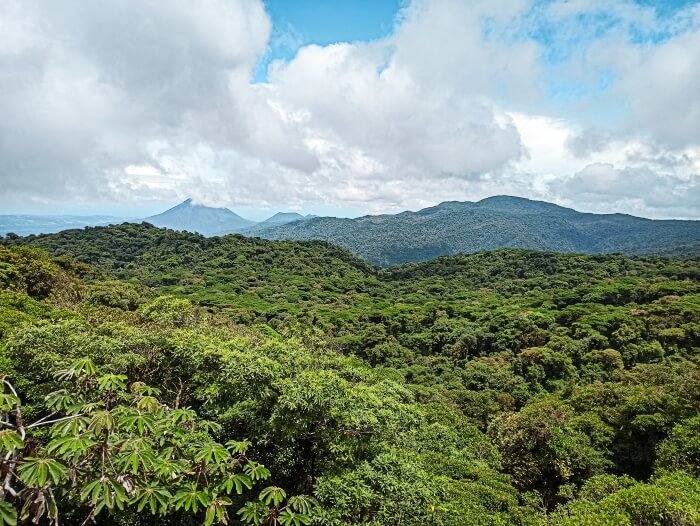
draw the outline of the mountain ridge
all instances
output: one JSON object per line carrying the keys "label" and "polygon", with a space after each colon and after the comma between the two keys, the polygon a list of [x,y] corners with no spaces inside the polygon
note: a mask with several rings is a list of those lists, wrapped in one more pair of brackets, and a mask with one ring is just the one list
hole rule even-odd
{"label": "mountain ridge", "polygon": [[504,248],[518,248],[557,252],[594,253],[621,253],[632,255],[700,256],[700,221],[686,220],[657,220],[618,213],[600,214],[582,212],[552,203],[513,196],[497,195],[477,201],[447,201],[415,211],[405,211],[394,214],[368,215],[355,218],[320,217],[292,212],[278,212],[263,221],[255,222],[242,217],[227,208],[208,207],[188,199],[160,214],[144,218],[144,222],[174,230],[194,232],[210,237],[236,234],[273,240],[320,240],[340,246],[372,264],[385,267],[405,263],[427,261],[436,257]]}
{"label": "mountain ridge", "polygon": [[407,211],[392,215],[363,216],[354,219],[321,217],[258,230],[255,234],[267,239],[320,240],[340,245],[373,264],[384,266],[429,260],[439,256],[503,248],[521,248],[558,252],[603,253],[619,252],[632,255],[655,254],[678,255],[700,255],[700,222],[691,220],[656,220],[623,214],[597,214],[581,212],[552,203],[511,196],[494,196],[475,202],[448,201],[413,212]]}

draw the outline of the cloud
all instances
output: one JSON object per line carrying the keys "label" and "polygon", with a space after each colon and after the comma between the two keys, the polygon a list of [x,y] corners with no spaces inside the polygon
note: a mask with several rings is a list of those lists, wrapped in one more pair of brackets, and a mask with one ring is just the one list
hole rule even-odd
{"label": "cloud", "polygon": [[681,217],[700,217],[697,205],[700,200],[700,182],[697,177],[689,178],[680,177],[672,173],[660,173],[646,166],[618,168],[611,164],[603,163],[594,163],[588,165],[568,179],[559,183],[558,188],[563,196],[568,196],[569,200],[582,204],[586,209],[600,212],[608,209],[623,208],[646,216]]}
{"label": "cloud", "polygon": [[171,2],[110,0],[90,5],[76,0],[8,0],[0,5],[0,195],[0,206],[32,201],[50,203],[54,200],[129,202],[145,198],[174,200],[186,197],[221,206],[302,207],[320,205],[384,212],[430,205],[445,199],[472,199],[507,193],[550,200],[595,211],[617,210],[666,217],[697,217],[697,183],[700,171],[700,23],[700,6],[663,14],[630,1],[606,2],[503,0],[494,1],[414,0],[401,11],[394,31],[381,41],[301,46],[291,60],[271,63],[264,84],[251,81],[280,28],[272,28],[262,2],[255,0],[175,0]]}
{"label": "cloud", "polygon": [[271,26],[261,3],[242,1],[125,2],[109,0],[98,5],[68,0],[48,3],[28,1],[4,3],[0,10],[0,106],[0,173],[7,192],[29,198],[42,192],[75,198],[110,197],[110,178],[124,166],[159,161],[152,156],[154,143],[167,143],[175,147],[194,150],[202,142],[224,150],[232,147],[260,158],[306,169],[316,167],[316,159],[305,149],[299,136],[281,122],[248,82],[258,57],[265,52]]}

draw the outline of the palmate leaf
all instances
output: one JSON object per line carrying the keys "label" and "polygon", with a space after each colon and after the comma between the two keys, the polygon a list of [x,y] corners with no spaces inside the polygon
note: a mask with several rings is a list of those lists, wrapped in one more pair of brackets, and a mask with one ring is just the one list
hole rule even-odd
{"label": "palmate leaf", "polygon": [[232,453],[242,454],[241,455],[245,454],[248,448],[252,445],[250,441],[245,440],[243,441],[227,441],[226,445]]}
{"label": "palmate leaf", "polygon": [[166,488],[153,484],[137,489],[137,494],[132,501],[137,507],[138,512],[143,511],[147,506],[152,514],[156,514],[165,515],[169,509],[170,503],[173,498],[172,495]]}
{"label": "palmate leaf", "polygon": [[125,391],[127,386],[126,385],[127,375],[118,375],[109,373],[103,375],[97,379],[98,384],[99,388],[103,391]]}
{"label": "palmate leaf", "polygon": [[314,497],[303,495],[298,496],[293,496],[289,498],[287,503],[287,507],[296,512],[305,515],[310,515],[313,509],[319,507],[319,503]]}
{"label": "palmate leaf", "polygon": [[111,510],[115,508],[123,510],[125,505],[129,503],[129,498],[121,483],[117,482],[105,477],[103,477],[86,485],[81,492],[80,497],[83,502],[90,501],[94,507],[94,515],[97,515],[104,508]]}
{"label": "palmate leaf", "polygon": [[228,516],[227,507],[233,503],[230,499],[223,497],[219,497],[214,500],[207,508],[205,515],[205,526],[211,526],[215,521],[219,523],[228,524]]}
{"label": "palmate leaf", "polygon": [[77,399],[74,394],[69,393],[64,389],[54,391],[46,396],[46,404],[48,408],[55,411],[64,410],[78,403]]}
{"label": "palmate leaf", "polygon": [[169,412],[168,415],[172,424],[175,425],[180,425],[191,422],[195,421],[197,417],[196,412],[191,409],[179,408]]}
{"label": "palmate leaf", "polygon": [[272,505],[276,507],[284,500],[286,496],[286,492],[280,487],[270,486],[262,490],[259,495],[259,500],[263,501],[267,506]]}
{"label": "palmate leaf", "polygon": [[19,397],[13,394],[1,392],[0,395],[0,410],[4,412],[8,412],[12,410],[12,409],[20,404],[20,400]]}
{"label": "palmate leaf", "polygon": [[217,443],[207,443],[195,456],[195,461],[199,462],[203,460],[207,464],[211,464],[213,460],[217,464],[229,459],[231,455],[229,451],[222,445]]}
{"label": "palmate leaf", "polygon": [[198,490],[197,485],[193,483],[188,485],[186,489],[181,490],[174,495],[173,502],[177,511],[182,508],[186,511],[191,511],[196,513],[200,507],[207,507],[212,501],[212,497],[207,490]]}
{"label": "palmate leaf", "polygon": [[156,433],[156,421],[153,416],[139,412],[136,414],[127,416],[120,418],[119,424],[127,431],[132,431],[135,427],[142,436],[147,430],[151,433]]}
{"label": "palmate leaf", "polygon": [[267,507],[263,504],[259,502],[247,502],[244,506],[237,511],[237,513],[241,518],[242,521],[247,524],[252,524],[257,526],[263,523],[268,513]]}
{"label": "palmate leaf", "polygon": [[13,505],[7,501],[2,500],[4,501],[0,501],[0,526],[17,526],[17,512]]}
{"label": "palmate leaf", "polygon": [[67,380],[82,376],[94,376],[97,372],[97,368],[90,358],[81,358],[76,360],[65,370],[60,371],[55,375],[61,380]]}
{"label": "palmate leaf", "polygon": [[230,494],[234,488],[239,495],[243,493],[244,489],[251,489],[253,485],[252,481],[248,475],[238,473],[230,476],[218,487],[225,493]]}
{"label": "palmate leaf", "polygon": [[9,452],[15,449],[24,449],[24,442],[19,433],[11,429],[2,429],[0,432],[0,450],[5,452]]}
{"label": "palmate leaf", "polygon": [[309,516],[302,514],[297,513],[288,509],[284,509],[280,514],[278,518],[279,523],[285,526],[302,526],[310,524],[311,520]]}
{"label": "palmate leaf", "polygon": [[159,388],[151,387],[143,382],[137,381],[132,383],[130,387],[131,391],[135,394],[146,396],[158,396],[161,392]]}
{"label": "palmate leaf", "polygon": [[75,417],[53,424],[51,431],[52,437],[59,437],[69,435],[77,436],[83,433],[87,430],[91,420],[86,416],[75,416]]}
{"label": "palmate leaf", "polygon": [[49,442],[47,449],[47,453],[54,453],[65,459],[72,458],[76,458],[85,455],[91,447],[92,447],[97,443],[93,439],[85,435],[80,435],[76,436],[69,436],[56,438]]}
{"label": "palmate leaf", "polygon": [[107,410],[99,410],[93,414],[89,424],[89,429],[96,435],[100,435],[104,432],[108,433],[114,430],[116,425],[115,419],[111,412]]}
{"label": "palmate leaf", "polygon": [[249,460],[243,468],[246,474],[249,475],[252,480],[260,480],[269,478],[271,472],[261,464]]}
{"label": "palmate leaf", "polygon": [[157,460],[153,452],[147,449],[133,449],[124,453],[112,461],[121,468],[120,469],[133,475],[138,474],[141,467],[146,471],[149,472],[154,470]]}
{"label": "palmate leaf", "polygon": [[60,482],[68,477],[69,472],[68,468],[56,460],[48,458],[43,458],[25,457],[22,464],[18,467],[18,473],[22,481],[28,486],[44,487],[50,481],[57,486]]}
{"label": "palmate leaf", "polygon": [[139,399],[136,405],[138,409],[147,413],[154,414],[161,412],[163,408],[163,406],[155,397],[151,396],[144,396],[140,399]]}

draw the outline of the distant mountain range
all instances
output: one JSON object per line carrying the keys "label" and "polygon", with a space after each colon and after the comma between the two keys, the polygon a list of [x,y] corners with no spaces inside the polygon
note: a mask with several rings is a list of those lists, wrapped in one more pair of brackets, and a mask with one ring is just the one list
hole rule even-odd
{"label": "distant mountain range", "polygon": [[129,222],[146,222],[159,227],[198,233],[208,236],[217,236],[235,233],[255,234],[259,230],[264,230],[270,227],[279,226],[289,222],[314,218],[314,215],[303,215],[291,212],[279,212],[261,222],[251,221],[240,216],[227,208],[216,208],[194,203],[192,199],[187,200],[159,214],[141,219],[110,216],[34,215],[0,215],[0,235],[12,233],[22,236],[47,233],[55,233],[66,229],[83,228],[87,226],[99,226]]}
{"label": "distant mountain range", "polygon": [[258,230],[262,231],[296,221],[308,219],[317,216],[306,216],[296,213],[286,213],[280,212],[261,222],[257,222],[246,219],[238,215],[227,208],[215,208],[193,203],[192,199],[188,199],[182,203],[160,214],[146,218],[143,220],[156,226],[169,228],[176,230],[195,232],[210,236],[219,236],[234,233],[242,233],[248,235],[255,235]]}
{"label": "distant mountain range", "polygon": [[[193,203],[191,198],[162,213],[142,220],[155,226],[200,233],[207,236],[219,236],[235,233],[275,240],[322,240],[341,246],[369,262],[381,266],[429,260],[439,256],[501,248],[523,248],[556,252],[650,254],[685,256],[700,256],[700,221],[680,220],[652,220],[621,214],[596,214],[584,213],[549,203],[508,196],[495,196],[476,202],[447,202],[415,212],[408,211],[392,215],[365,216],[353,219],[314,216],[280,212],[261,222],[250,221],[225,208],[215,208]],[[65,216],[0,216],[0,233],[14,232],[21,235],[55,232],[69,228],[122,222],[121,218]],[[16,219],[11,229],[3,218],[23,218],[24,223]]]}
{"label": "distant mountain range", "polygon": [[259,229],[254,235],[269,239],[322,240],[342,246],[371,263],[382,266],[429,260],[439,256],[501,248],[524,248],[556,252],[654,254],[700,256],[700,221],[652,220],[621,214],[596,214],[584,213],[549,203],[508,196],[495,196],[476,202],[447,202],[415,212],[404,212],[393,215],[366,216],[354,219],[322,217]]}

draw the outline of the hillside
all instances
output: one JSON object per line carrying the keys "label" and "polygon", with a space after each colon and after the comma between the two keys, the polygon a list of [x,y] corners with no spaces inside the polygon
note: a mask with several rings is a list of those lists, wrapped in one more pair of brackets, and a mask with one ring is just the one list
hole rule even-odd
{"label": "hillside", "polygon": [[[20,389],[28,414],[37,419],[53,413],[44,400],[48,391],[70,388],[54,371],[83,367],[87,356],[104,375],[98,380],[76,372],[81,386],[120,381],[146,382],[159,390],[138,404],[152,404],[154,395],[173,407],[186,406],[212,422],[214,446],[186,433],[176,454],[185,456],[177,477],[159,475],[153,464],[160,442],[148,439],[152,431],[168,425],[162,410],[144,424],[140,439],[134,421],[144,416],[125,406],[114,411],[122,440],[138,440],[148,463],[128,473],[138,495],[154,485],[178,493],[204,468],[208,476],[198,489],[205,500],[218,491],[218,465],[232,454],[222,444],[245,449],[246,458],[264,463],[270,474],[230,494],[234,511],[257,499],[259,485],[285,489],[286,495],[311,495],[318,501],[296,511],[315,516],[319,525],[393,525],[398,515],[406,526],[482,524],[572,526],[583,524],[643,524],[647,517],[674,513],[674,524],[695,524],[699,489],[696,440],[699,427],[700,268],[697,260],[611,255],[576,255],[509,249],[454,256],[382,270],[368,265],[345,250],[323,242],[271,241],[234,235],[217,238],[126,223],[2,241],[9,249],[0,247],[0,371]],[[100,463],[89,464],[100,428],[95,423],[82,430],[85,452],[66,451],[56,462],[81,462],[75,481],[56,478],[68,496],[100,475]],[[123,480],[134,458],[127,442],[109,451],[108,480]],[[58,501],[66,525],[80,524],[91,508],[66,498]],[[43,456],[56,457],[57,446],[73,438],[70,426],[56,426]],[[136,518],[112,504],[121,524],[159,525],[146,511]],[[199,524],[184,512],[165,500],[162,508],[173,524]],[[287,501],[268,501],[264,513],[279,514]],[[211,459],[194,471],[186,455]],[[87,403],[84,410],[94,421],[105,416]],[[32,455],[45,438],[30,433]],[[52,259],[31,246],[40,246],[59,257]]]}
{"label": "hillside", "polygon": [[[242,234],[252,236],[257,235],[257,233],[275,227],[298,221],[305,221],[318,216],[310,215],[304,215],[294,212],[278,212],[272,216],[254,225],[239,231]],[[219,235],[224,235],[231,232],[220,232]]]}
{"label": "hillside", "polygon": [[162,213],[144,219],[144,221],[159,227],[163,227],[181,231],[197,232],[206,235],[213,235],[223,232],[228,233],[242,230],[255,224],[255,222],[245,219],[226,208],[216,208],[194,203],[190,198],[178,205]]}
{"label": "hillside", "polygon": [[477,202],[447,202],[415,212],[404,212],[394,215],[366,216],[354,219],[330,218],[324,217],[256,230],[255,235],[269,239],[323,240],[345,247],[358,256],[376,265],[387,266],[403,263],[428,260],[438,256],[503,248],[522,248],[561,252],[691,255],[700,255],[700,221],[653,220],[618,214],[587,214],[548,203],[507,196],[496,196]]}

